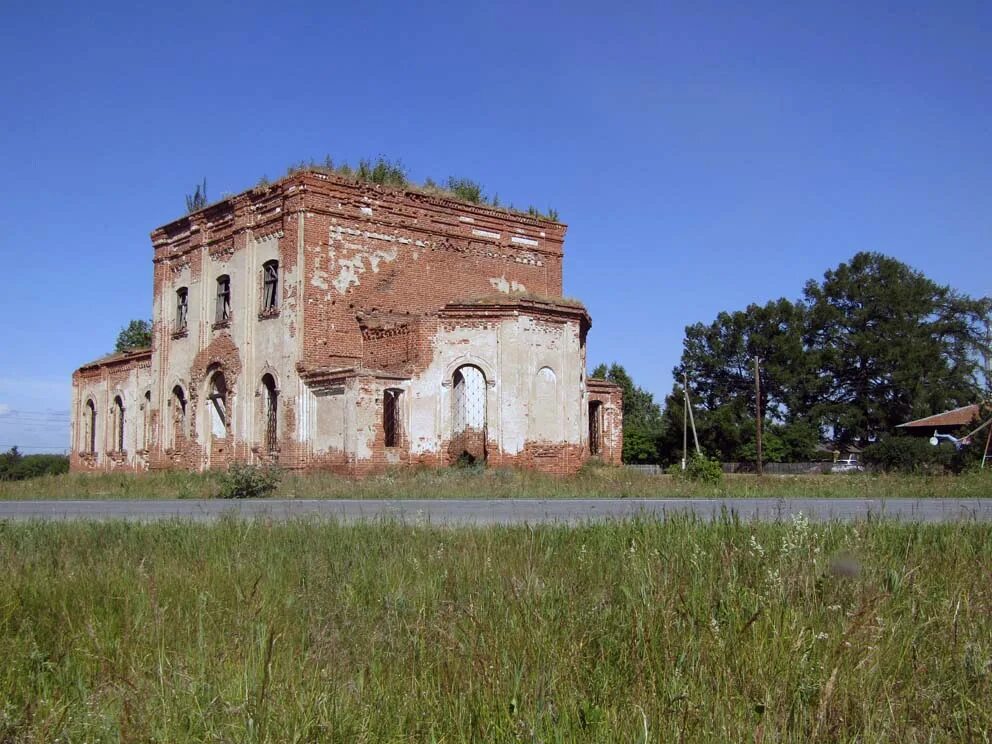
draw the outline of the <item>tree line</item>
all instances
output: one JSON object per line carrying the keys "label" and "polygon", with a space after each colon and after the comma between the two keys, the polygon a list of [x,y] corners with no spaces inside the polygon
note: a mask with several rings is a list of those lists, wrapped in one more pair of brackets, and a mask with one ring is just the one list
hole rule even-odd
{"label": "tree line", "polygon": [[[701,447],[707,454],[728,461],[754,461],[757,411],[763,422],[763,456],[767,462],[811,460],[819,444],[867,446],[892,434],[897,424],[982,400],[988,394],[989,322],[992,306],[989,298],[975,299],[938,283],[900,261],[878,253],[863,252],[825,273],[821,281],[808,280],[798,300],[781,299],[735,311],[720,312],[712,322],[687,326],[679,365],[673,370],[674,386],[661,407],[618,364],[602,365],[591,373],[618,383],[624,390],[624,461],[629,462],[672,462],[681,458],[683,425],[683,379],[687,379]],[[760,401],[755,386],[755,359],[761,378]]]}
{"label": "tree line", "polygon": [[41,454],[23,455],[15,446],[5,452],[0,452],[0,481],[14,481],[46,475],[56,475],[68,472],[69,468],[69,459],[66,455],[48,454]]}

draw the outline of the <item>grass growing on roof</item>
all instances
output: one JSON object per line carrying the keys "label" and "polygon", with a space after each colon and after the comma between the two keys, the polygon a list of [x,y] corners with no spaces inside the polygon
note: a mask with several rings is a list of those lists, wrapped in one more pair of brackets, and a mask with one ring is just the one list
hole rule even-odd
{"label": "grass growing on roof", "polygon": [[[470,203],[550,221],[559,222],[559,212],[553,208],[542,210],[532,205],[525,210],[516,208],[513,204],[506,206],[500,203],[498,195],[488,196],[480,183],[467,178],[449,177],[443,185],[427,177],[421,185],[409,180],[407,167],[399,160],[393,160],[381,155],[374,159],[361,159],[356,168],[345,162],[336,162],[328,155],[321,163],[313,159],[290,165],[286,175],[308,171],[327,174],[362,182],[409,190]],[[271,183],[264,176],[255,188],[267,188]]]}
{"label": "grass growing on roof", "polygon": [[681,520],[583,527],[453,529],[227,521],[212,527],[179,523],[148,525],[113,523],[0,525],[0,702],[0,740],[157,741],[744,741],[965,741],[992,731],[992,585],[992,527],[980,525],[812,525],[801,518],[779,525],[702,524]]}

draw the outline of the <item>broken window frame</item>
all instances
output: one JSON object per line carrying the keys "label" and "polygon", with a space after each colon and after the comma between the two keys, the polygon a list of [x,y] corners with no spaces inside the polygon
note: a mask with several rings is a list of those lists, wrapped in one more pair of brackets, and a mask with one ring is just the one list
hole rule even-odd
{"label": "broken window frame", "polygon": [[175,333],[181,333],[186,331],[188,326],[188,303],[189,295],[187,287],[181,287],[176,290],[177,303],[176,306]]}
{"label": "broken window frame", "polygon": [[279,262],[276,260],[271,260],[264,263],[262,267],[263,273],[263,287],[261,312],[264,314],[274,314],[278,309]]}
{"label": "broken window frame", "polygon": [[218,277],[216,281],[217,289],[216,295],[215,324],[221,324],[229,322],[231,318],[231,280],[229,275],[225,274]]}
{"label": "broken window frame", "polygon": [[402,432],[402,408],[401,404],[403,392],[401,389],[391,388],[383,391],[383,419],[384,447],[391,448],[401,446]]}
{"label": "broken window frame", "polygon": [[[211,375],[207,398],[211,409],[211,431],[216,438],[226,438],[229,428],[229,421],[227,405],[227,399],[228,390],[224,373],[218,370]],[[219,434],[215,433],[213,427],[214,416],[216,416],[223,433]]]}

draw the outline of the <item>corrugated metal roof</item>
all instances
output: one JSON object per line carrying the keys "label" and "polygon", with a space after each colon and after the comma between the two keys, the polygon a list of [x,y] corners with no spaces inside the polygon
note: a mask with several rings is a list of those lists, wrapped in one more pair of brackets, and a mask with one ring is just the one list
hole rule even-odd
{"label": "corrugated metal roof", "polygon": [[927,428],[945,426],[966,426],[979,416],[979,407],[976,403],[947,411],[927,417],[901,424],[896,428],[904,428],[923,427]]}

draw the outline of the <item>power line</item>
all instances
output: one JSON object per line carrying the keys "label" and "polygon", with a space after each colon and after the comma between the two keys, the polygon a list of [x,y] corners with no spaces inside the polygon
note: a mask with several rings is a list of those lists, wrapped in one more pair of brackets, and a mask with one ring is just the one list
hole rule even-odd
{"label": "power line", "polygon": [[[69,447],[65,445],[30,445],[8,444],[0,444],[0,448],[5,448],[8,450],[15,447],[19,450],[25,450],[29,449],[36,450],[51,450],[68,451]],[[0,452],[0,454],[5,454],[4,452]]]}
{"label": "power line", "polygon": [[52,419],[34,418],[4,417],[0,417],[0,423],[48,423],[65,424],[71,421],[68,419]]}
{"label": "power line", "polygon": [[68,416],[70,415],[70,411],[63,409],[37,410],[17,409],[11,408],[6,411],[7,414],[26,414],[30,415],[34,414],[43,415],[59,415]]}
{"label": "power line", "polygon": [[0,416],[0,421],[17,420],[29,420],[52,421],[70,420],[70,417],[56,416],[24,415],[15,414],[5,414]]}

